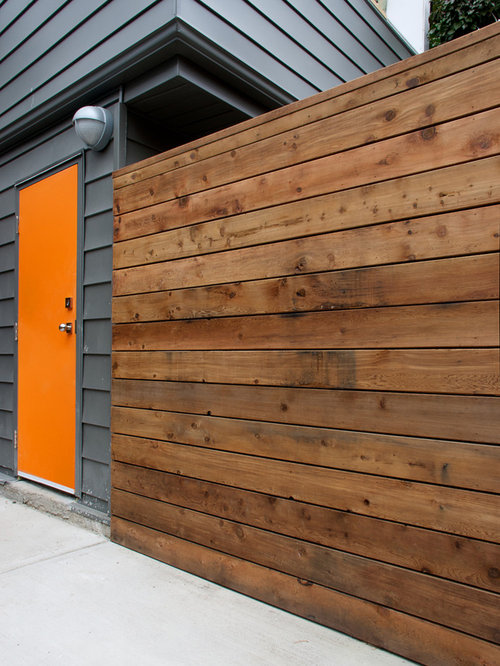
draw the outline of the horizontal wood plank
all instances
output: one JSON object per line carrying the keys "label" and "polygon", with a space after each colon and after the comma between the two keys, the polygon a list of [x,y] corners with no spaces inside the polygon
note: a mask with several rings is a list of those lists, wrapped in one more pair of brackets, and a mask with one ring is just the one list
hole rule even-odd
{"label": "horizontal wood plank", "polygon": [[271,423],[142,409],[112,407],[113,432],[117,433],[162,440],[220,450],[359,472],[497,493],[500,486],[500,447],[462,442],[395,436],[331,429]]}
{"label": "horizontal wood plank", "polygon": [[259,385],[368,390],[379,390],[442,393],[498,395],[500,391],[499,366],[500,358],[498,349],[383,350],[299,351],[201,351],[113,352],[112,373],[114,378]]}
{"label": "horizontal wood plank", "polygon": [[388,606],[474,635],[487,640],[495,640],[500,624],[500,608],[497,596],[489,592],[364,558],[237,523],[118,490],[114,490],[112,498],[115,515],[134,522],[256,563],[361,598]]}
{"label": "horizontal wood plank", "polygon": [[112,446],[114,460],[211,482],[220,483],[271,495],[303,501],[340,510],[471,537],[499,543],[500,539],[500,527],[498,521],[499,499],[495,495],[359,474],[314,466],[280,461],[192,447],[154,440],[114,434]]}
{"label": "horizontal wood plank", "polygon": [[287,499],[199,480],[117,462],[112,462],[113,484],[115,488],[241,523],[389,563],[494,591],[499,591],[498,563],[500,556],[500,545],[428,530]]}
{"label": "horizontal wood plank", "polygon": [[[114,188],[118,189],[171,170],[221,154],[331,116],[381,100],[387,97],[397,99],[402,92],[417,88],[420,92],[430,83],[483,64],[500,56],[500,41],[497,34],[481,36],[479,40],[467,47],[463,46],[440,56],[434,49],[431,61],[427,52],[420,54],[417,58],[407,59],[316,95],[256,117],[203,138],[142,161],[139,168],[135,165],[122,168],[114,174]],[[446,47],[453,48],[449,42]],[[475,36],[472,32],[468,38]]]}
{"label": "horizontal wood plank", "polygon": [[[123,213],[164,201],[186,196],[198,192],[330,155],[393,137],[488,109],[500,105],[500,89],[497,84],[497,62],[493,61],[449,77],[444,88],[440,81],[403,92],[389,102],[382,100],[363,107],[349,110],[240,148],[229,151],[217,156],[169,171],[117,190],[115,198],[115,211]],[[449,98],[453,96],[453,108],[449,104]]]}
{"label": "horizontal wood plank", "polygon": [[500,89],[497,84],[500,28],[496,25],[378,72],[115,172],[112,397],[112,536],[117,541],[192,572],[432,666],[500,662],[500,564],[500,375],[499,334]]}
{"label": "horizontal wood plank", "polygon": [[454,666],[458,663],[495,663],[500,655],[500,648],[488,642],[448,629],[436,624],[316,585],[302,578],[292,577],[175,537],[114,517],[112,521],[112,538],[116,542],[230,588],[332,627],[368,642],[404,655],[411,659],[436,666]]}
{"label": "horizontal wood plank", "polygon": [[470,303],[406,306],[285,314],[126,324],[116,324],[113,329],[113,350],[200,350],[208,348],[214,350],[268,349],[329,349],[386,348],[478,347],[496,346],[499,338],[499,305],[497,301],[480,301]]}
{"label": "horizontal wood plank", "polygon": [[[499,254],[492,254],[341,271],[335,271],[244,282],[236,281],[218,285],[150,293],[114,299],[113,319],[114,323],[257,314],[272,314],[280,312],[301,312],[394,305],[440,303],[493,299],[499,297]],[[215,270],[210,270],[211,279],[234,277],[245,273],[245,263],[238,262],[238,257],[225,252],[214,256],[217,260]],[[262,273],[271,272],[272,251],[254,252],[260,256],[246,271],[252,273],[260,268]],[[302,265],[306,271],[308,256],[296,257],[295,266]],[[156,272],[157,282],[161,282],[163,271]],[[265,246],[277,253],[280,247]],[[179,282],[182,278],[182,270],[178,270]],[[148,288],[155,287],[148,278]],[[137,285],[135,289],[143,291],[144,287]],[[325,244],[323,253],[329,249]],[[185,288],[190,278],[186,277]],[[191,274],[196,271],[193,264]]]}
{"label": "horizontal wood plank", "polygon": [[[174,210],[186,220],[187,215],[205,219],[244,212],[347,189],[471,161],[490,156],[498,155],[500,147],[500,136],[491,129],[500,123],[500,108],[488,111],[368,145],[351,149],[335,155],[319,158],[311,162],[283,168],[273,172],[244,179],[237,182],[173,199],[161,189],[156,198],[152,197],[148,207],[170,201],[172,214]],[[135,205],[126,201],[122,202],[115,201],[115,214],[125,214]]]}
{"label": "horizontal wood plank", "polygon": [[[281,209],[273,211],[273,215],[253,214],[232,217],[168,231],[114,243],[114,269],[184,258],[196,255],[200,266],[206,271],[203,255],[232,249],[233,255],[225,254],[226,258],[238,256],[239,260],[232,270],[239,271],[243,261],[245,270],[250,270],[251,261],[267,257],[266,270],[244,275],[267,277],[297,273],[298,266],[302,265],[302,271],[311,272],[365,265],[417,260],[494,251],[499,249],[498,219],[500,207],[496,205],[365,227],[361,225],[372,221],[355,209],[349,212],[347,223],[341,212],[336,216],[318,208],[313,199],[307,214],[296,214],[287,207],[288,217],[281,225]],[[326,218],[331,232],[317,236],[309,236]],[[238,248],[244,248],[261,243],[270,243],[260,247],[256,258],[254,248],[237,252]],[[337,223],[340,228],[352,225],[353,230],[335,231]],[[189,266],[189,261],[181,264],[184,274]],[[233,280],[241,274],[236,271],[229,279]],[[210,272],[221,269],[212,264]],[[269,256],[272,260],[273,267],[269,267]],[[277,245],[269,245],[276,241],[282,241]]]}
{"label": "horizontal wood plank", "polygon": [[343,390],[235,386],[231,385],[113,379],[112,384],[113,404],[117,406],[175,411],[244,419],[352,430],[497,444],[500,430],[500,398],[491,396],[470,396]]}
{"label": "horizontal wood plank", "polygon": [[472,163],[456,165],[432,171],[431,184],[427,171],[421,174],[374,183],[319,197],[287,203],[274,210],[271,220],[267,208],[268,202],[255,211],[244,212],[236,206],[216,206],[209,209],[193,209],[182,203],[185,199],[150,206],[140,211],[115,216],[114,221],[115,242],[222,218],[235,219],[244,217],[244,225],[260,227],[274,226],[277,230],[275,240],[279,239],[281,233],[290,238],[287,227],[292,226],[294,236],[300,236],[315,233],[325,233],[331,230],[410,218],[496,203],[500,202],[500,158],[496,156]]}

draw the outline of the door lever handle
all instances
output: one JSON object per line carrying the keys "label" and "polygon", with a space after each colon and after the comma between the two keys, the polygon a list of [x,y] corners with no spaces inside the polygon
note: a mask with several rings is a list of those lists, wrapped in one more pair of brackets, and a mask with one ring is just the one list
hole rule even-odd
{"label": "door lever handle", "polygon": [[66,322],[68,323],[63,323],[59,324],[59,331],[68,333],[68,334],[72,333],[72,331],[73,327],[71,322]]}

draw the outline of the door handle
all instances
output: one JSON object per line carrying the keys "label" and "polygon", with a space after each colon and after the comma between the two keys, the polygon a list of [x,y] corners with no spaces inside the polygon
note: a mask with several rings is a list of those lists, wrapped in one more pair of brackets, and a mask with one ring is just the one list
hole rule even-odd
{"label": "door handle", "polygon": [[63,323],[59,324],[59,331],[68,333],[69,334],[73,333],[72,332],[73,327],[71,322],[66,322],[68,323]]}

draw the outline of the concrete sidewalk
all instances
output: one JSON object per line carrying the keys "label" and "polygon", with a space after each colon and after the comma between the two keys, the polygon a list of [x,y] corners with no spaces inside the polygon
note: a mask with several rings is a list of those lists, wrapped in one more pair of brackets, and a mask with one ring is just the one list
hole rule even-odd
{"label": "concrete sidewalk", "polygon": [[399,666],[412,663],[333,631],[243,596],[109,542],[107,538],[4,497],[0,497],[0,662],[17,666],[91,666],[104,664],[108,666],[204,665],[348,666]]}

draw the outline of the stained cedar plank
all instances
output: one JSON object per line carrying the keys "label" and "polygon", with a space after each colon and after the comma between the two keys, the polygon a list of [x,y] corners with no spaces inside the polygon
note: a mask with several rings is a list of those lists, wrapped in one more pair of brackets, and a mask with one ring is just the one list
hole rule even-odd
{"label": "stained cedar plank", "polygon": [[112,373],[115,378],[239,384],[368,390],[380,390],[441,393],[498,395],[500,390],[499,365],[500,360],[499,351],[494,349],[396,350],[379,350],[303,351],[232,351],[113,352]]}
{"label": "stained cedar plank", "polygon": [[[422,216],[496,203],[500,200],[500,157],[492,157],[469,163],[434,170],[431,177],[428,172],[363,186],[314,198],[282,204],[269,211],[265,202],[260,210],[244,212],[220,205],[207,210],[201,207],[195,209],[179,206],[183,201],[160,204],[114,218],[114,237],[116,242],[221,218],[218,223],[218,234],[223,237],[227,234],[230,244],[235,237],[251,233],[250,240],[256,243],[328,232],[334,230]],[[205,241],[201,240],[205,245],[210,244],[210,237]]]}
{"label": "stained cedar plank", "polygon": [[[210,259],[218,260],[212,268],[199,272],[207,276],[207,283],[223,275],[233,277],[233,281],[211,286],[187,288],[190,280],[188,271],[185,287],[181,290],[156,292],[114,299],[113,323],[183,319],[210,317],[316,311],[396,305],[406,305],[496,299],[499,295],[499,253],[396,265],[283,277],[245,282],[238,281],[238,276],[277,271],[276,263],[272,263],[273,250],[276,256],[276,248],[273,243],[262,251],[253,249],[254,262],[240,262],[238,256],[241,251],[211,255]],[[323,255],[332,257],[329,244],[324,243]],[[307,255],[296,260],[307,267]],[[191,274],[195,272],[197,264],[193,259]],[[348,261],[348,256],[342,255],[342,261]],[[140,291],[144,288],[138,285],[134,288]],[[360,256],[358,262],[366,258]]]}
{"label": "stained cedar plank", "polygon": [[116,516],[229,554],[361,598],[427,619],[490,641],[497,639],[500,623],[500,607],[498,595],[391,565],[324,547],[208,515],[114,489],[111,498]]}
{"label": "stained cedar plank", "polygon": [[290,576],[266,568],[160,532],[113,517],[111,525],[112,539],[116,542],[217,583],[349,634],[367,642],[431,666],[454,666],[458,663],[494,665],[500,658],[500,648],[490,643],[427,621],[328,589],[300,578]]}
{"label": "stained cedar plank", "polygon": [[313,466],[274,460],[128,436],[114,434],[112,438],[112,457],[117,461],[263,493],[355,513],[499,543],[500,527],[498,519],[499,500],[497,495],[386,478]]}
{"label": "stained cedar plank", "polygon": [[113,327],[113,347],[114,351],[137,350],[193,350],[290,349],[381,348],[484,347],[497,345],[499,332],[499,306],[497,301],[480,301],[469,303],[457,303],[433,305],[401,306],[306,313],[247,316],[145,323],[117,324]]}
{"label": "stained cedar plank", "polygon": [[229,419],[208,416],[118,407],[112,408],[112,429],[114,433],[150,438],[220,450],[378,475],[492,492],[498,492],[500,488],[500,447],[452,441],[403,437],[302,426]]}
{"label": "stained cedar plank", "polygon": [[[498,83],[498,63],[494,61],[448,78],[445,85],[440,81],[402,93],[389,101],[383,100],[364,107],[347,111],[235,150],[158,175],[120,189],[115,192],[115,210],[124,213],[157,203],[184,196],[326,156],[393,137],[491,108],[500,104],[500,87]],[[453,97],[453,105],[448,104]]]}
{"label": "stained cedar plank", "polygon": [[[142,161],[139,168],[135,165],[125,167],[114,173],[114,185],[116,189],[208,157],[240,147],[349,109],[355,108],[415,88],[479,65],[498,57],[500,49],[498,31],[492,31],[474,42],[461,41],[459,45],[447,52],[441,50],[441,57],[434,49],[430,60],[427,52],[408,59],[313,96],[248,120],[210,135]],[[471,38],[478,33],[471,33],[467,38]]]}
{"label": "stained cedar plank", "polygon": [[[440,168],[499,154],[500,135],[492,130],[500,124],[500,107],[471,116],[357,148],[265,174],[243,179],[236,182],[171,200],[169,205],[182,217],[200,216],[204,219],[249,211],[265,207],[316,196]],[[128,201],[120,202],[115,199],[115,214],[121,214],[121,204],[128,210],[132,204]],[[152,199],[151,204],[161,202],[161,193],[158,201]]]}
{"label": "stained cedar plank", "polygon": [[[312,211],[303,217],[290,215],[286,223],[280,224],[282,217],[278,210],[268,211],[268,218],[259,225],[253,224],[253,214],[219,220],[115,243],[113,251],[114,269],[194,256],[203,265],[204,259],[199,256],[231,249],[247,267],[256,253],[253,244],[268,243],[259,248],[258,256],[272,257],[279,274],[295,273],[300,262],[307,271],[317,271],[354,265],[429,258],[433,257],[476,253],[499,249],[498,226],[500,207],[496,205],[365,227],[360,226],[365,218],[356,216],[356,208],[351,213],[351,221],[346,224],[344,217],[331,215],[327,226],[332,229],[337,222],[342,226],[352,225],[353,229],[333,231],[310,237],[308,233],[318,231],[313,220],[316,203],[310,200]],[[290,240],[286,238],[301,234],[301,238]],[[324,253],[327,245],[330,252]]]}
{"label": "stained cedar plank", "polygon": [[495,544],[432,531],[304,503],[262,494],[112,461],[113,486],[122,490],[275,532],[341,550],[475,586],[495,591],[500,589],[498,570],[500,547]]}
{"label": "stained cedar plank", "polygon": [[345,390],[237,386],[213,384],[113,379],[112,384],[112,403],[117,406],[174,411],[238,418],[351,430],[498,444],[498,434],[500,430],[500,398],[490,396],[464,396]]}

